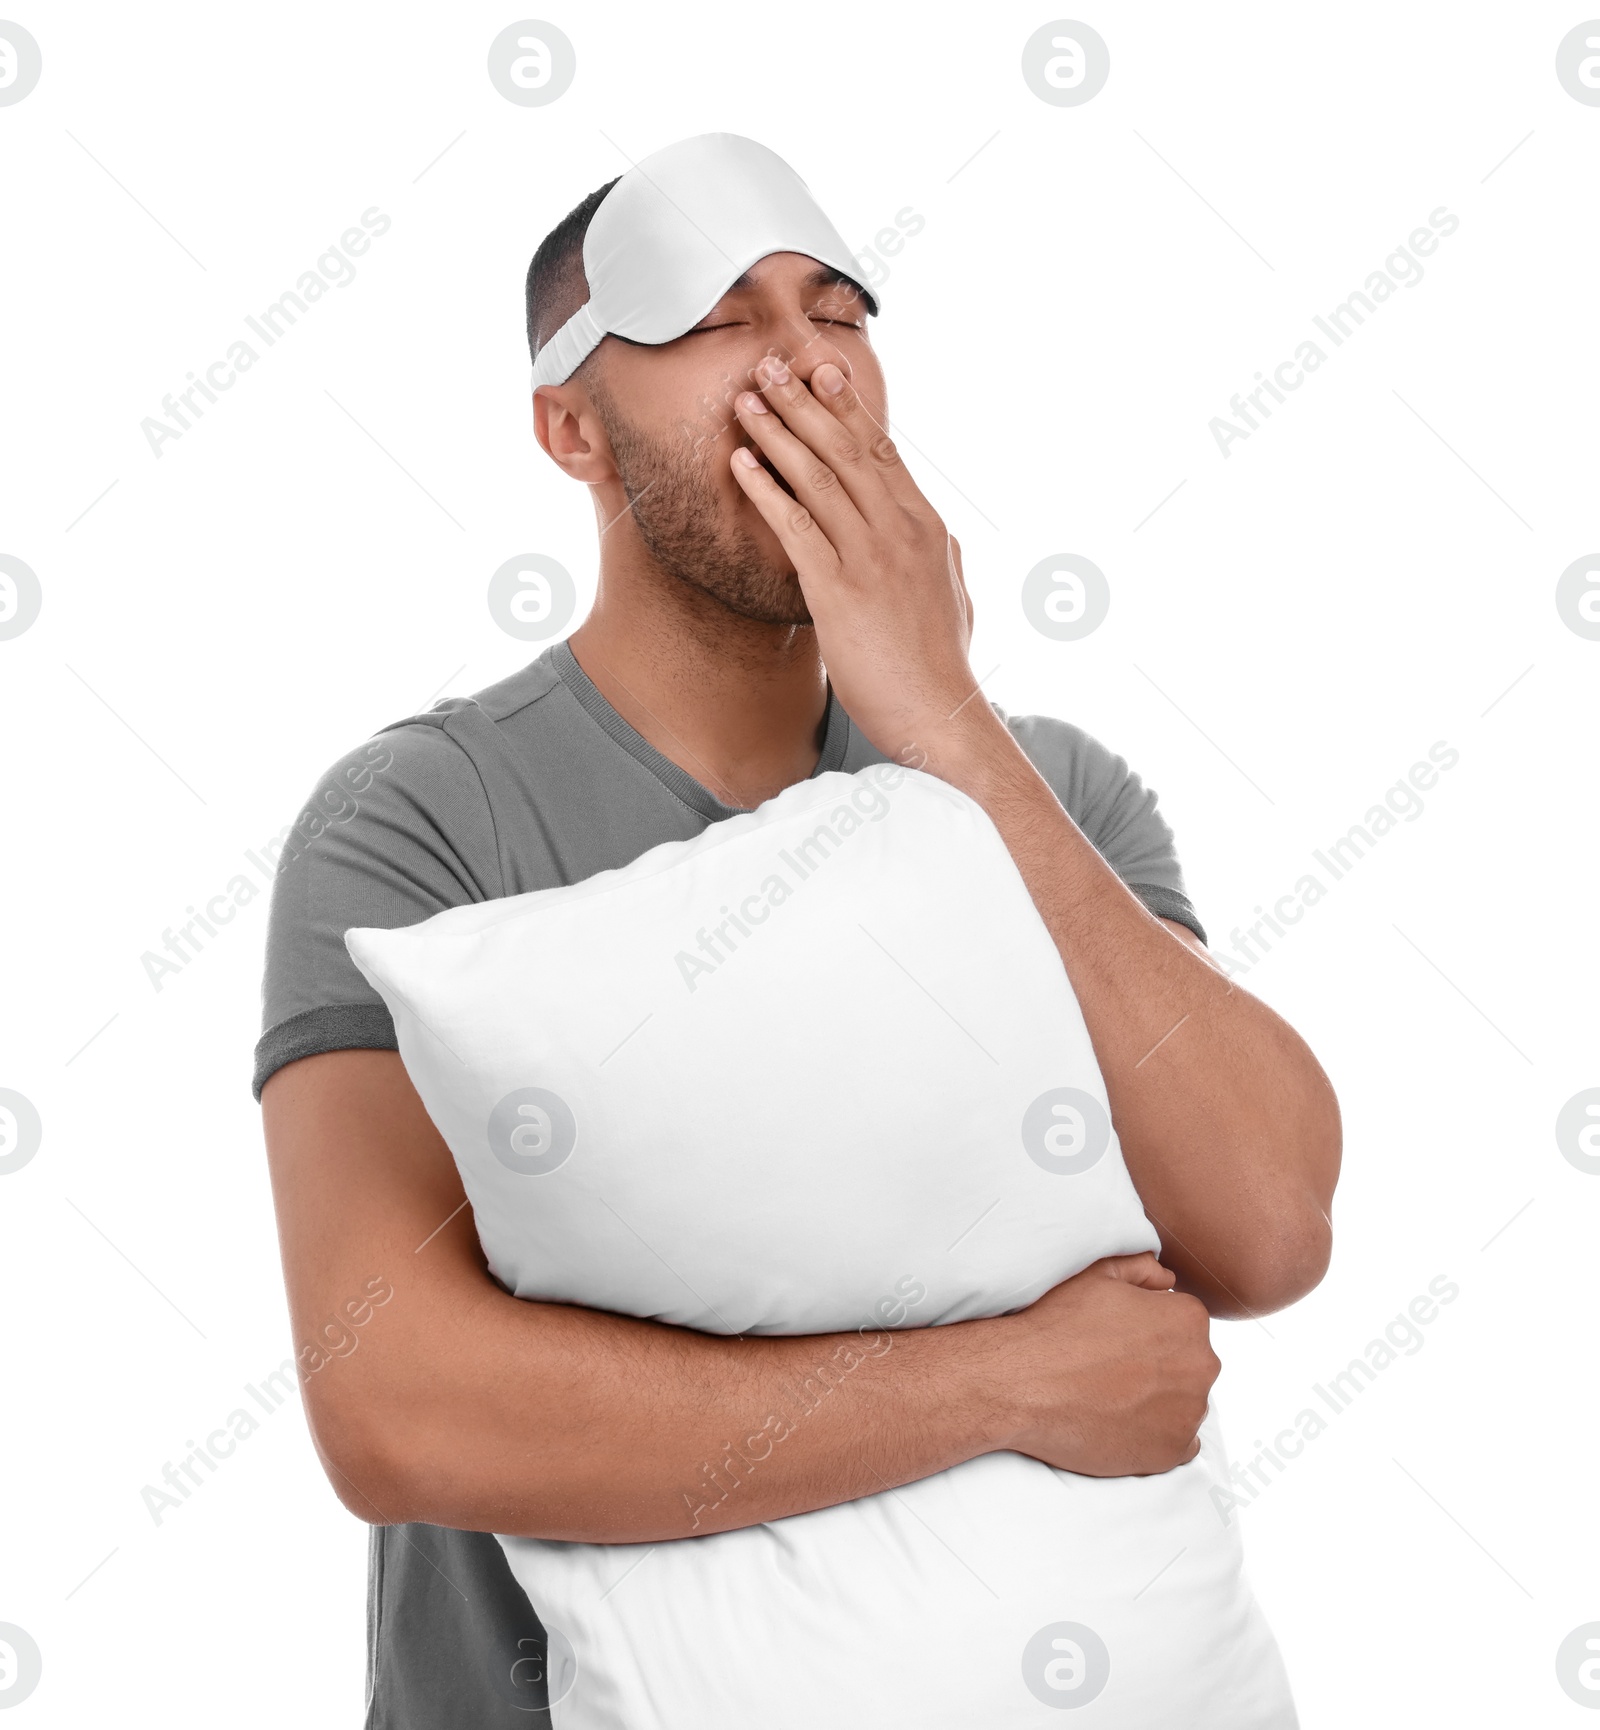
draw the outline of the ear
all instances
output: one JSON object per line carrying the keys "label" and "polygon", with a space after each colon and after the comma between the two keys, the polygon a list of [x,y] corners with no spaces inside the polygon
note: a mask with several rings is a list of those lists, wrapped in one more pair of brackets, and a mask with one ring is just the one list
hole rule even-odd
{"label": "ear", "polygon": [[546,454],[570,477],[586,485],[595,485],[617,477],[617,469],[602,422],[586,389],[571,381],[560,386],[541,385],[535,388],[532,403],[535,436]]}

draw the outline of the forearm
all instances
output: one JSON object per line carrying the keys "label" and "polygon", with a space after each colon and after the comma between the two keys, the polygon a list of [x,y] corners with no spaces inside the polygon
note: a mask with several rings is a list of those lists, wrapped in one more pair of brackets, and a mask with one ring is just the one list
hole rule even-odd
{"label": "forearm", "polygon": [[907,471],[878,414],[832,364],[801,369],[765,364],[755,373],[763,398],[742,392],[734,403],[743,429],[789,482],[789,498],[757,461],[732,470],[794,564],[832,687],[854,722],[886,759],[923,767],[973,796],[993,818],[1063,959],[1097,1051],[1129,1171],[1183,1281],[1218,1314],[1245,1313],[1286,1302],[1314,1284],[1325,1264],[1339,1129],[1331,1089],[1303,1042],[1264,1006],[1223,978],[1144,911],[1082,835],[974,683],[969,654],[973,616],[957,543]]}
{"label": "forearm", "polygon": [[[636,1542],[742,1526],[879,1492],[1007,1444],[1027,1392],[1001,1345],[1028,1331],[1011,1317],[910,1331],[726,1339],[576,1307],[517,1300],[491,1280],[454,1163],[393,1052],[356,1050],[320,1054],[284,1067],[268,1082],[261,1098],[302,1392],[313,1437],[337,1495],[357,1516],[382,1525],[411,1521],[576,1541]],[[346,1301],[372,1288],[377,1275],[391,1295],[352,1310]]]}
{"label": "forearm", "polygon": [[1311,1288],[1325,1271],[1329,1241],[1328,1211],[1338,1170],[1340,1137],[1337,1105],[1327,1078],[1303,1041],[1279,1016],[1167,930],[1136,898],[1076,826],[1001,722],[983,705],[982,712],[932,756],[927,767],[978,800],[995,822],[1063,959],[1098,1055],[1129,1173],[1164,1244],[1163,1258],[1217,1315],[1241,1315],[1278,1307]]}
{"label": "forearm", "polygon": [[570,1306],[523,1302],[485,1283],[475,1301],[463,1297],[453,1314],[406,1314],[400,1293],[385,1320],[386,1351],[362,1349],[368,1383],[359,1438],[323,1448],[347,1506],[375,1524],[417,1520],[453,1527],[561,1540],[618,1543],[662,1540],[736,1528],[870,1495],[937,1472],[996,1446],[1010,1422],[1001,1378],[991,1374],[994,1323],[969,1322],[933,1329],[730,1339]]}

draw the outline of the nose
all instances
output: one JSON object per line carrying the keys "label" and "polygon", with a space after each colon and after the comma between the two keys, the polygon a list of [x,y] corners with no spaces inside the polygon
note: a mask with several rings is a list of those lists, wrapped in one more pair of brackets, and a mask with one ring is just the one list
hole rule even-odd
{"label": "nose", "polygon": [[798,359],[788,363],[808,385],[816,369],[825,362],[830,362],[838,368],[848,380],[853,374],[850,361],[841,348],[829,339],[825,331],[817,330],[807,319],[808,337]]}
{"label": "nose", "polygon": [[808,384],[817,367],[829,361],[849,379],[854,376],[849,356],[803,313],[795,313],[782,321],[768,336],[766,347],[752,360],[746,381],[751,388],[760,390],[762,381],[756,377],[755,370],[767,355],[776,355],[782,359],[799,378]]}

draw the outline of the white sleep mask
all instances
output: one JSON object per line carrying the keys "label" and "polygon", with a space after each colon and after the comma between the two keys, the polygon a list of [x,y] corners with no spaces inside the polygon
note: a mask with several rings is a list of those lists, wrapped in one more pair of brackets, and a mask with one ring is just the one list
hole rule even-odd
{"label": "white sleep mask", "polygon": [[[533,385],[564,383],[607,333],[654,346],[679,338],[707,315],[734,281],[758,260],[775,252],[803,253],[859,282],[863,269],[798,175],[775,153],[751,139],[728,133],[710,133],[679,141],[648,156],[618,180],[594,212],[583,242],[583,264],[591,296],[539,350],[533,368]],[[877,291],[865,290],[870,312],[880,312]]]}

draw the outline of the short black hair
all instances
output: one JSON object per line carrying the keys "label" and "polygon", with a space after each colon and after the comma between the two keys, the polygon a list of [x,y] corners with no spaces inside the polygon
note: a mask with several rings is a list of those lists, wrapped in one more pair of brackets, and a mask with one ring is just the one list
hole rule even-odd
{"label": "short black hair", "polygon": [[536,359],[540,349],[588,298],[588,286],[583,268],[582,249],[588,226],[603,199],[617,183],[620,175],[589,194],[548,233],[533,255],[526,278],[526,326],[531,358]]}

